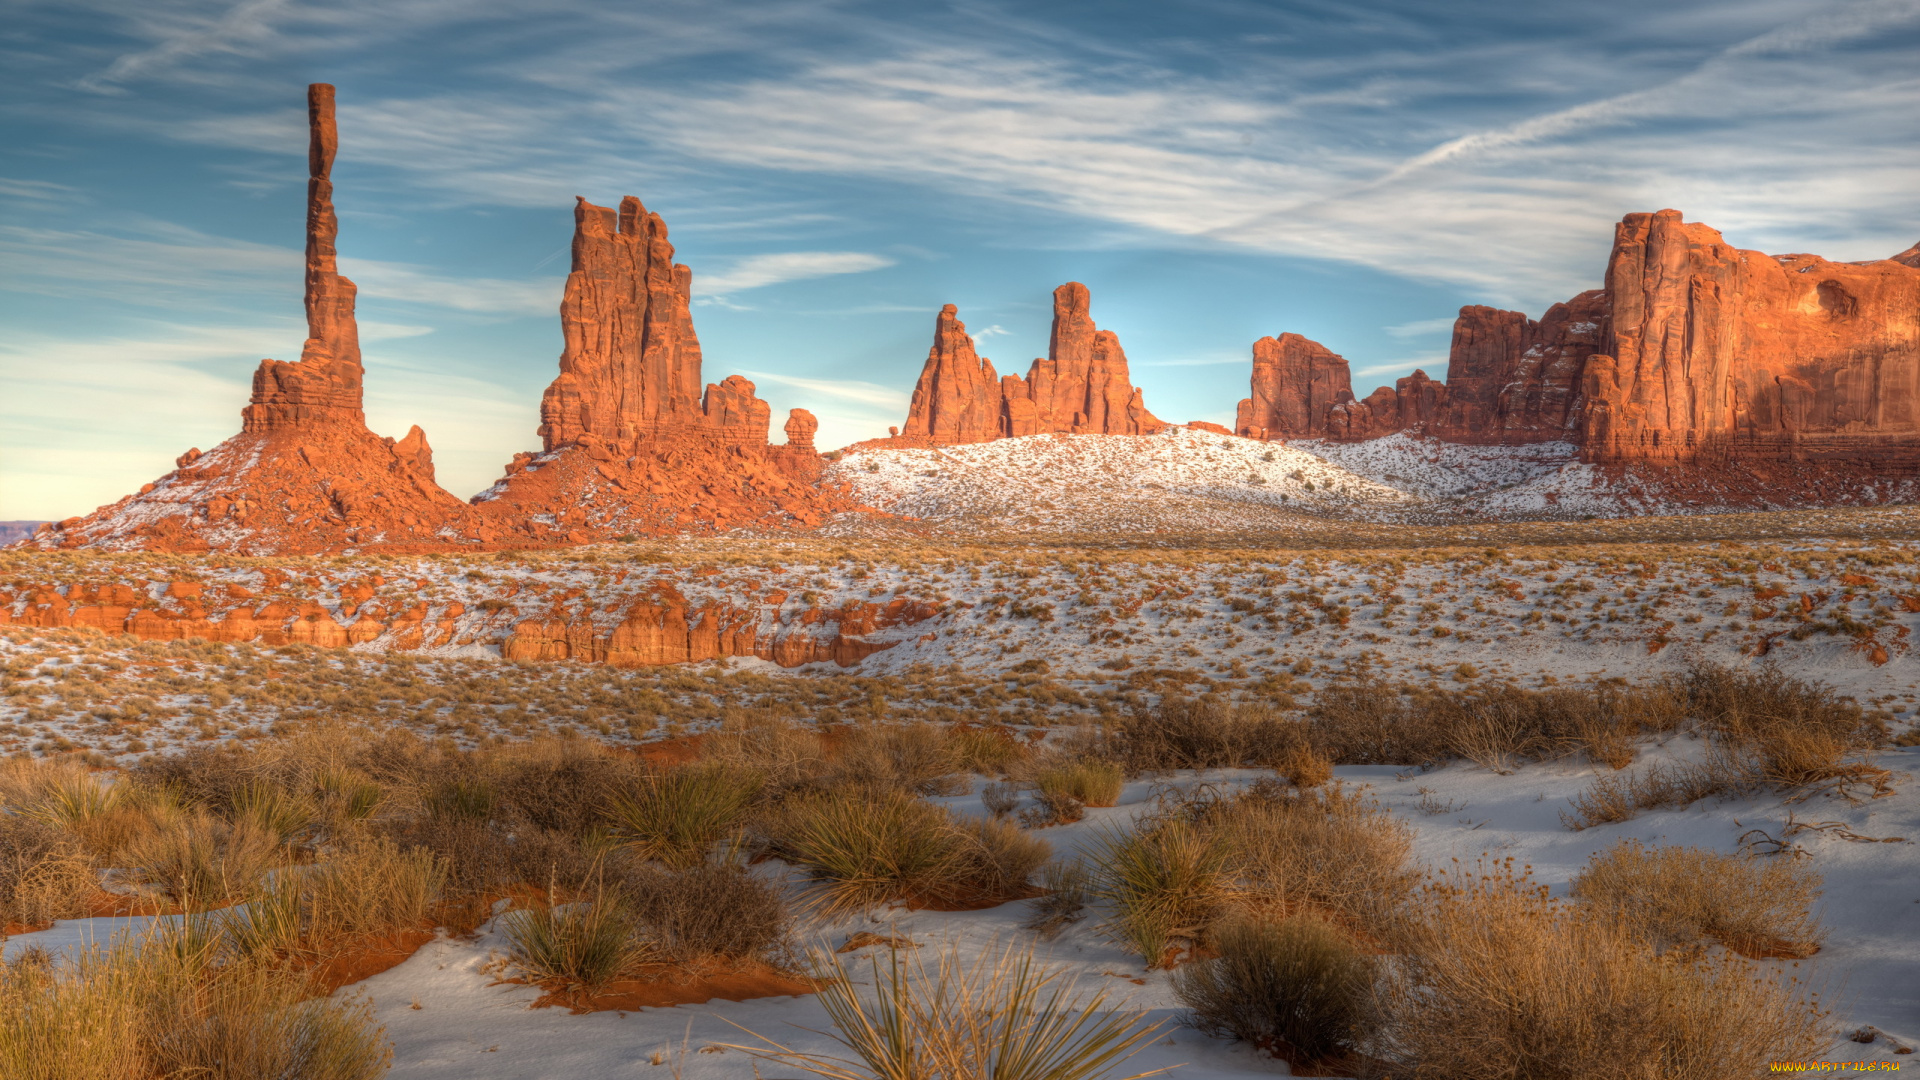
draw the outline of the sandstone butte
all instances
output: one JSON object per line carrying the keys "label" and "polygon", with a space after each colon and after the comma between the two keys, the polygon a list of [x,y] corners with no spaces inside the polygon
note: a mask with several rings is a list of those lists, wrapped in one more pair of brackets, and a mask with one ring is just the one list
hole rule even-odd
{"label": "sandstone butte", "polygon": [[906,422],[891,438],[858,444],[862,446],[947,446],[1029,435],[1058,433],[1138,435],[1151,434],[1168,426],[1145,409],[1141,391],[1131,384],[1127,360],[1116,333],[1099,330],[1090,316],[1090,294],[1085,284],[1071,282],[1056,288],[1048,357],[1034,360],[1026,377],[997,375],[990,359],[978,356],[954,305],[944,305],[937,317],[933,343],[912,397]]}
{"label": "sandstone butte", "polygon": [[460,600],[434,596],[431,581],[290,560],[286,563],[199,567],[190,576],[157,581],[105,568],[66,564],[81,576],[61,581],[13,582],[0,587],[0,625],[89,628],[151,640],[204,640],[341,647],[359,644],[398,650],[477,644],[498,646],[506,659],[599,661],[617,666],[646,666],[750,655],[790,667],[823,660],[849,666],[912,637],[898,634],[870,637],[883,629],[911,627],[941,613],[939,603],[898,596],[881,603],[851,599],[833,608],[802,603],[780,590],[702,603],[689,600],[682,586],[710,587],[713,568],[668,570],[628,580],[630,571],[601,571],[589,589],[502,577],[464,585]]}
{"label": "sandstone butte", "polygon": [[560,308],[565,338],[559,373],[542,400],[541,452],[516,454],[503,479],[467,504],[435,484],[430,447],[417,425],[401,440],[375,436],[365,426],[353,283],[336,271],[337,232],[330,173],[338,144],[332,85],[309,86],[310,138],[305,290],[309,334],[298,362],[261,361],[240,433],[207,452],[188,450],[171,473],[91,515],[44,526],[29,542],[41,547],[290,555],[373,549],[395,552],[547,547],[632,535],[809,526],[857,505],[843,488],[821,484],[822,460],[812,445],[818,423],[807,410],[794,409],[785,425],[786,445],[768,445],[769,408],[747,380],[734,375],[701,390],[701,353],[689,310],[690,270],[675,263],[665,224],[630,197],[616,211],[578,201],[570,273]]}
{"label": "sandstone butte", "polygon": [[250,404],[244,408],[242,432],[204,453],[194,448],[177,458],[175,471],[95,513],[44,527],[31,541],[45,547],[110,547],[185,552],[220,549],[252,553],[329,551],[379,541],[392,551],[444,547],[443,529],[465,511],[464,503],[435,484],[430,446],[418,425],[400,440],[375,436],[366,426],[362,406],[362,367],[355,318],[355,285],[336,271],[337,227],[330,174],[337,146],[333,86],[315,83],[308,90],[310,131],[304,298],[309,333],[298,362],[262,361],[254,375]]}
{"label": "sandstone butte", "polygon": [[1489,307],[1465,306],[1456,320],[1444,385],[1418,371],[1359,400],[1353,397],[1346,360],[1317,343],[1290,333],[1254,344],[1251,396],[1240,403],[1236,431],[1252,437],[1363,440],[1406,430],[1461,443],[1508,445],[1560,440],[1578,444],[1584,461],[1606,465],[1639,464],[1710,470],[1736,464],[1755,475],[1800,475],[1840,466],[1878,474],[1920,471],[1920,244],[1889,259],[1840,264],[1809,254],[1771,256],[1730,246],[1715,230],[1666,210],[1628,215],[1618,224],[1603,286],[1553,306],[1541,319]]}

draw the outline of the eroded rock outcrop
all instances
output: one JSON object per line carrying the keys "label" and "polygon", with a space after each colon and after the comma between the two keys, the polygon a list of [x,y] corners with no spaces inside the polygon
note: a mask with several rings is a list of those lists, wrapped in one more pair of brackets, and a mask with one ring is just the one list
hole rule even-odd
{"label": "eroded rock outcrop", "polygon": [[1716,230],[1666,211],[1628,215],[1618,226],[1603,288],[1582,293],[1534,320],[1519,312],[1469,305],[1456,319],[1445,385],[1418,373],[1356,401],[1346,385],[1346,362],[1317,344],[1290,334],[1256,343],[1251,397],[1241,403],[1239,431],[1256,438],[1319,437],[1356,441],[1407,430],[1453,442],[1510,445],[1562,440],[1577,443],[1588,462],[1717,465],[1738,461],[1821,462],[1900,472],[1920,469],[1920,246],[1888,259],[1844,264],[1805,254],[1770,256],[1729,246]]}
{"label": "eroded rock outcrop", "polygon": [[565,344],[556,376],[542,400],[541,452],[517,454],[498,483],[475,498],[473,511],[457,526],[464,539],[483,545],[581,543],[633,535],[819,525],[832,513],[857,508],[847,491],[819,483],[823,464],[812,444],[818,421],[804,409],[789,414],[784,447],[768,444],[771,410],[750,380],[734,374],[702,390],[702,355],[690,312],[691,269],[676,262],[665,222],[629,195],[616,210],[577,200],[571,268],[560,307]]}
{"label": "eroded rock outcrop", "polygon": [[1772,256],[1734,248],[1709,226],[1684,222],[1678,211],[1628,215],[1618,227],[1605,285],[1613,306],[1601,354],[1589,360],[1584,375],[1583,455],[1591,461],[1868,460],[1902,470],[1920,467],[1920,270],[1896,259],[1838,264],[1810,254]]}
{"label": "eroded rock outcrop", "polygon": [[1090,294],[1084,284],[1072,281],[1056,289],[1048,357],[1034,360],[1027,375],[998,375],[989,359],[978,356],[954,305],[945,305],[937,317],[934,341],[914,392],[906,424],[886,439],[860,445],[942,446],[981,442],[999,438],[1051,433],[1149,435],[1167,426],[1144,407],[1142,391],[1132,385],[1127,360],[1116,334],[1098,329],[1090,316]]}
{"label": "eroded rock outcrop", "polygon": [[299,362],[261,361],[239,433],[206,453],[192,448],[176,460],[176,470],[114,504],[41,530],[33,540],[42,546],[189,551],[216,549],[252,553],[304,553],[362,547],[413,550],[445,544],[438,531],[464,510],[462,502],[435,484],[431,450],[419,426],[399,440],[376,436],[366,428],[362,409],[363,375],[354,311],[355,286],[336,270],[337,225],[330,174],[338,143],[333,86],[314,83],[308,93],[310,132],[305,288],[308,333]]}

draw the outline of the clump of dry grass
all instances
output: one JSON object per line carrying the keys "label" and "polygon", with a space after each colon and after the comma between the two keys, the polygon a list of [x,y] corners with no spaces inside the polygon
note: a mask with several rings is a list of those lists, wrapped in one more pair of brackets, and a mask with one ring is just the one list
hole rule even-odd
{"label": "clump of dry grass", "polygon": [[1114,728],[1112,750],[1130,771],[1273,766],[1295,754],[1306,738],[1300,724],[1273,707],[1250,703],[1232,704],[1209,698],[1194,699],[1169,696],[1152,709],[1136,710]]}
{"label": "clump of dry grass", "polygon": [[1125,783],[1125,774],[1118,764],[1097,759],[1064,763],[1037,770],[1032,781],[1040,799],[1049,803],[1067,799],[1087,807],[1111,807],[1116,805]]}
{"label": "clump of dry grass", "polygon": [[423,847],[403,848],[389,836],[360,837],[328,854],[322,863],[304,872],[299,879],[307,915],[307,935],[320,942],[334,942],[357,937],[378,935],[423,926],[444,887],[447,875],[445,862]]}
{"label": "clump of dry grass", "polygon": [[1812,910],[1822,890],[1821,874],[1795,860],[1742,857],[1694,847],[1646,846],[1635,840],[1624,840],[1594,857],[1572,883],[1572,895],[1587,904],[1618,915],[1637,932],[1660,948],[1695,947],[1713,941],[1747,957],[1806,957],[1816,953],[1824,935]]}
{"label": "clump of dry grass", "polygon": [[1506,861],[1440,873],[1411,902],[1394,947],[1405,959],[1388,969],[1381,1027],[1369,1050],[1397,1064],[1394,1073],[1422,1080],[1506,1080],[1519,1075],[1561,1077],[1744,1076],[1766,1061],[1814,1058],[1826,1047],[1825,1013],[1798,982],[1727,953],[1660,954],[1627,921],[1592,906],[1561,904]]}
{"label": "clump of dry grass", "polygon": [[561,980],[596,987],[626,973],[647,954],[647,945],[638,937],[636,922],[629,907],[618,895],[601,890],[589,899],[566,904],[550,894],[541,904],[508,912],[500,918],[500,926],[519,964],[537,978]]}
{"label": "clump of dry grass", "polygon": [[632,790],[613,795],[605,813],[617,825],[621,839],[636,856],[683,868],[703,862],[720,842],[740,825],[760,786],[756,775],[728,767],[696,765],[646,774]]}
{"label": "clump of dry grass", "polygon": [[714,958],[729,960],[773,960],[783,951],[789,921],[781,891],[735,864],[702,864],[677,870],[657,865],[631,866],[609,882],[633,913],[654,955],[669,961],[683,962]]}
{"label": "clump of dry grass", "polygon": [[1700,664],[1689,670],[1684,683],[1693,709],[1725,742],[1752,757],[1763,779],[1786,788],[1833,782],[1841,785],[1864,784],[1877,794],[1890,793],[1889,774],[1866,761],[1846,759],[1870,752],[1886,735],[1885,724],[1827,685],[1797,678],[1770,666],[1744,671],[1723,666]]}
{"label": "clump of dry grass", "polygon": [[145,882],[160,886],[171,898],[183,904],[214,905],[247,894],[284,853],[275,835],[248,821],[229,822],[203,811],[156,818],[151,827],[126,845],[121,855]]}
{"label": "clump of dry grass", "polygon": [[1204,941],[1209,925],[1226,909],[1235,892],[1230,871],[1232,853],[1217,834],[1178,817],[1150,821],[1134,829],[1108,829],[1096,835],[1088,859],[1092,882],[1089,891],[1112,911],[1114,936],[1147,959],[1149,968],[1171,963],[1175,949]]}
{"label": "clump of dry grass", "polygon": [[85,851],[67,832],[44,822],[0,810],[0,923],[35,925],[58,919],[84,915],[86,901],[98,888],[97,879]]}
{"label": "clump of dry grass", "polygon": [[895,790],[870,795],[857,790],[814,794],[783,808],[780,819],[768,824],[771,850],[808,870],[821,885],[821,899],[827,911],[848,911],[901,899],[934,904],[978,903],[1015,898],[1025,887],[1027,876],[1047,859],[1048,846],[1003,820],[957,821],[943,809]]}

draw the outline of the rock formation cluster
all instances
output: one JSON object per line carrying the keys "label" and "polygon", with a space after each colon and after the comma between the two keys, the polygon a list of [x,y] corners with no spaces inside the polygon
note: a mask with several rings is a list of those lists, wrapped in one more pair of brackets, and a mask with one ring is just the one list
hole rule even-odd
{"label": "rock formation cluster", "polygon": [[1255,343],[1251,397],[1241,402],[1237,431],[1250,437],[1362,440],[1407,430],[1453,442],[1507,445],[1559,440],[1577,443],[1588,462],[1719,466],[1735,461],[1847,462],[1908,472],[1920,466],[1920,245],[1889,259],[1843,264],[1804,254],[1774,256],[1733,248],[1715,230],[1666,210],[1628,215],[1618,226],[1603,286],[1553,306],[1538,322],[1519,312],[1470,305],[1456,319],[1444,385],[1419,372],[1356,401],[1345,360],[1319,344],[1289,333]]}
{"label": "rock formation cluster", "polygon": [[991,361],[978,355],[954,305],[945,305],[937,317],[933,344],[913,394],[906,423],[891,439],[873,445],[941,446],[985,442],[993,439],[1055,433],[1144,435],[1166,427],[1144,407],[1141,391],[1131,384],[1126,356],[1115,333],[1098,329],[1090,315],[1090,294],[1085,284],[1071,282],[1056,288],[1048,357],[1034,360],[1026,377],[997,375]]}
{"label": "rock formation cluster", "polygon": [[45,526],[31,540],[41,546],[295,554],[373,548],[398,550],[568,545],[623,535],[818,524],[829,514],[855,506],[839,488],[820,484],[821,460],[812,443],[819,422],[804,409],[791,412],[784,447],[768,443],[770,409],[737,374],[702,388],[701,355],[689,308],[691,271],[675,262],[665,223],[630,196],[615,210],[578,200],[570,273],[560,307],[565,343],[558,375],[541,400],[541,451],[516,455],[502,480],[467,504],[435,484],[431,450],[419,426],[398,440],[376,436],[365,425],[354,284],[338,272],[331,169],[338,146],[333,86],[309,86],[310,151],[305,260],[306,339],[299,362],[261,361],[240,433],[204,453],[195,448],[180,456],[173,472],[88,516]]}

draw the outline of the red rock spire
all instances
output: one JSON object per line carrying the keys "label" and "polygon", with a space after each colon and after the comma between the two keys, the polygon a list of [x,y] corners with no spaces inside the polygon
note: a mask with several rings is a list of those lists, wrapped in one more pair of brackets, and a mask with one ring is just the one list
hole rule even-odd
{"label": "red rock spire", "polygon": [[989,441],[1004,435],[1001,381],[989,360],[979,357],[962,321],[958,319],[955,305],[947,304],[938,315],[933,343],[913,394],[908,417],[902,431],[902,437],[928,439],[939,446]]}
{"label": "red rock spire", "polygon": [[264,359],[254,377],[251,404],[243,411],[244,431],[259,432],[322,424],[365,424],[362,409],[363,373],[354,312],[356,292],[355,284],[337,273],[336,243],[338,224],[332,201],[330,174],[338,143],[333,85],[318,82],[308,87],[310,138],[305,260],[305,303],[309,332],[298,364]]}

